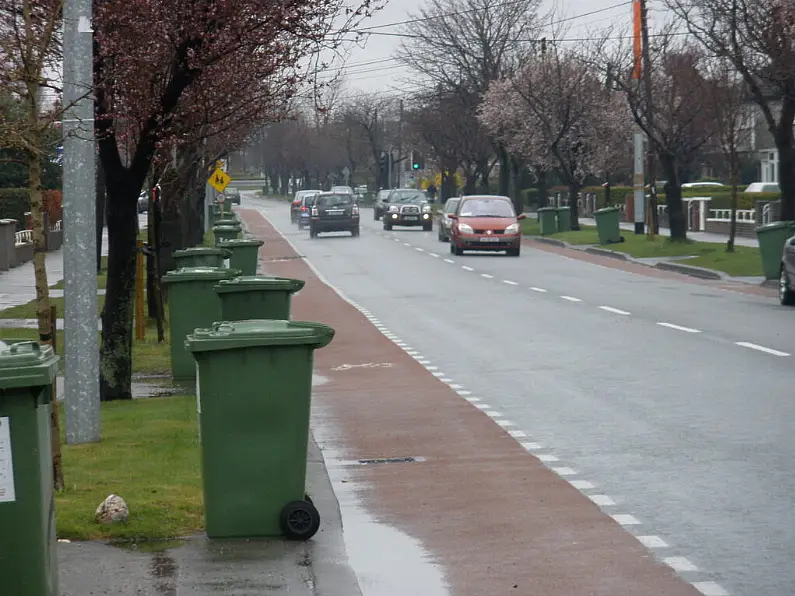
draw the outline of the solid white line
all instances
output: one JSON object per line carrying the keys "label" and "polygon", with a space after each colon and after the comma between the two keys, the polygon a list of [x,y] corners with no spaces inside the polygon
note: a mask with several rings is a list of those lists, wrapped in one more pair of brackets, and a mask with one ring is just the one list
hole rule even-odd
{"label": "solid white line", "polygon": [[437,257],[441,256],[435,253],[429,253],[429,255],[435,258],[439,258]]}
{"label": "solid white line", "polygon": [[593,502],[598,506],[603,507],[608,506],[612,506],[616,504],[614,500],[610,497],[606,495],[589,495],[589,499]]}
{"label": "solid white line", "polygon": [[546,289],[535,287],[530,287],[530,289],[536,292],[542,293],[546,293],[547,291]]}
{"label": "solid white line", "polygon": [[574,297],[563,295],[559,297],[561,298],[561,299],[573,302],[581,302],[582,300]]}
{"label": "solid white line", "polygon": [[444,262],[451,264],[454,264],[455,262],[454,260],[448,259],[444,259]]}
{"label": "solid white line", "polygon": [[692,585],[704,596],[729,596],[729,593],[718,584],[712,581],[705,581],[701,582],[693,582]]}
{"label": "solid white line", "polygon": [[462,266],[462,269],[469,271],[474,271],[474,269],[470,267],[466,266]]}
{"label": "solid white line", "polygon": [[667,548],[669,545],[663,540],[659,536],[653,535],[649,535],[645,536],[636,536],[637,540],[641,542],[646,548]]}
{"label": "solid white line", "polygon": [[481,274],[482,277],[489,279],[493,279],[493,275],[487,274],[483,273],[485,274]]}
{"label": "solid white line", "polygon": [[701,331],[696,329],[681,326],[669,323],[662,322],[658,322],[657,325],[668,328],[684,332],[691,333],[701,333]]}
{"label": "solid white line", "polygon": [[631,515],[627,514],[615,514],[611,516],[617,523],[623,526],[630,525],[640,525],[641,523],[638,519]]}
{"label": "solid white line", "polygon": [[677,556],[672,557],[663,558],[663,562],[677,572],[683,572],[698,571],[698,568],[685,557]]}
{"label": "solid white line", "polygon": [[600,306],[599,308],[605,311],[620,315],[628,316],[632,314],[631,313],[627,311],[625,311],[611,307],[607,306]]}
{"label": "solid white line", "polygon": [[515,286],[519,285],[518,283],[510,280],[502,280],[503,283],[509,285]]}
{"label": "solid white line", "polygon": [[595,488],[595,486],[590,482],[586,480],[571,480],[570,483],[573,487],[579,490],[586,490]]}
{"label": "solid white line", "polygon": [[788,353],[776,350],[755,344],[747,342],[736,342],[736,345],[747,348],[755,350],[772,355],[782,357],[787,357],[791,355]]}

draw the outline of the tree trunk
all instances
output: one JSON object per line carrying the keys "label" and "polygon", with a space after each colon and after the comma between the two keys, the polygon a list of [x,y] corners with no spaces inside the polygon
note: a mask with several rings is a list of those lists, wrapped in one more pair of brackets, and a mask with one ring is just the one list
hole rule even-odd
{"label": "tree trunk", "polygon": [[464,170],[465,180],[463,191],[464,195],[472,195],[476,193],[476,182],[478,177],[476,171],[468,168]]}
{"label": "tree trunk", "polygon": [[795,221],[795,146],[792,141],[792,130],[788,136],[790,140],[788,144],[780,143],[778,148],[779,158],[779,182],[781,190],[781,206],[780,221]]}
{"label": "tree trunk", "polygon": [[[604,184],[604,203],[603,207],[609,207],[611,203],[612,199],[612,190],[609,181]],[[596,206],[597,210],[599,207],[597,204]]]}
{"label": "tree trunk", "polygon": [[581,187],[577,184],[569,184],[569,195],[568,199],[569,203],[570,221],[570,230],[575,231],[580,231],[579,217],[578,195]]}
{"label": "tree trunk", "polygon": [[131,378],[133,306],[133,295],[136,277],[137,233],[137,195],[143,183],[134,183],[124,170],[117,172],[106,170],[108,184],[107,219],[109,250],[105,307],[102,314],[102,325],[100,359],[100,398],[104,401],[132,398],[131,387]]}
{"label": "tree trunk", "polygon": [[511,166],[511,180],[512,192],[511,194],[516,212],[520,214],[524,212],[524,203],[522,193],[522,172],[523,168],[518,159],[512,156],[510,160]]}
{"label": "tree trunk", "polygon": [[666,156],[661,159],[663,170],[666,176],[665,190],[666,198],[666,203],[669,219],[670,239],[676,241],[685,241],[687,238],[687,228],[686,224],[687,220],[683,208],[681,187],[678,169],[675,161],[675,157],[671,156]]}
{"label": "tree trunk", "polygon": [[727,242],[726,252],[735,252],[735,244],[737,224],[738,193],[739,175],[739,157],[733,154],[730,158],[730,173],[731,195],[731,210],[729,234],[729,238]]}
{"label": "tree trunk", "polygon": [[537,188],[537,196],[538,208],[542,208],[548,206],[548,194],[547,173],[545,169],[538,167],[536,168]]}
{"label": "tree trunk", "polygon": [[502,144],[499,144],[497,151],[500,163],[499,182],[499,194],[505,196],[509,196],[510,188],[510,161],[508,153]]}
{"label": "tree trunk", "polygon": [[102,242],[105,223],[105,214],[106,198],[105,179],[104,170],[101,163],[97,159],[96,178],[96,238],[97,260],[97,271],[99,274],[102,270]]}

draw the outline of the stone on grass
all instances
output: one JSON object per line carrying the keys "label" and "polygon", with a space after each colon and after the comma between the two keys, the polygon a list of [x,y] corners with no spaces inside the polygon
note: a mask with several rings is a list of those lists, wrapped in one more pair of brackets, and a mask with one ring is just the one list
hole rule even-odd
{"label": "stone on grass", "polygon": [[128,521],[129,513],[128,507],[124,500],[119,495],[111,494],[98,506],[95,515],[95,521],[100,524],[125,523]]}

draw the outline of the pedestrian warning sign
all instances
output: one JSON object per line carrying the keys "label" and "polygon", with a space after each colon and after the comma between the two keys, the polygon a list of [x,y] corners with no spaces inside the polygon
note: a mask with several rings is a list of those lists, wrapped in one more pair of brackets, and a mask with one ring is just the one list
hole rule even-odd
{"label": "pedestrian warning sign", "polygon": [[218,167],[211,175],[208,181],[213,188],[220,193],[222,193],[231,181],[231,177],[225,172]]}

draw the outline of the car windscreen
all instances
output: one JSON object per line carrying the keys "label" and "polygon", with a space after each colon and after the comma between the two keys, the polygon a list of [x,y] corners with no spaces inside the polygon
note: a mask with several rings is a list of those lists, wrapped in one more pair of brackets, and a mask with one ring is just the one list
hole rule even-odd
{"label": "car windscreen", "polygon": [[447,213],[453,213],[455,212],[459,202],[458,200],[450,200],[452,201],[448,201],[448,202],[445,206],[444,212]]}
{"label": "car windscreen", "polygon": [[459,215],[461,217],[484,217],[507,218],[515,217],[515,212],[511,203],[505,200],[497,199],[469,199],[463,202]]}
{"label": "car windscreen", "polygon": [[390,199],[390,202],[401,203],[406,203],[423,202],[427,199],[424,194],[419,192],[408,192],[404,193],[394,193]]}
{"label": "car windscreen", "polygon": [[344,194],[334,194],[336,195],[331,195],[319,197],[316,200],[316,206],[321,207],[333,207],[348,206],[353,204],[354,200],[352,195]]}
{"label": "car windscreen", "polygon": [[304,197],[303,200],[304,205],[310,207],[314,205],[317,198],[317,194],[313,194]]}

